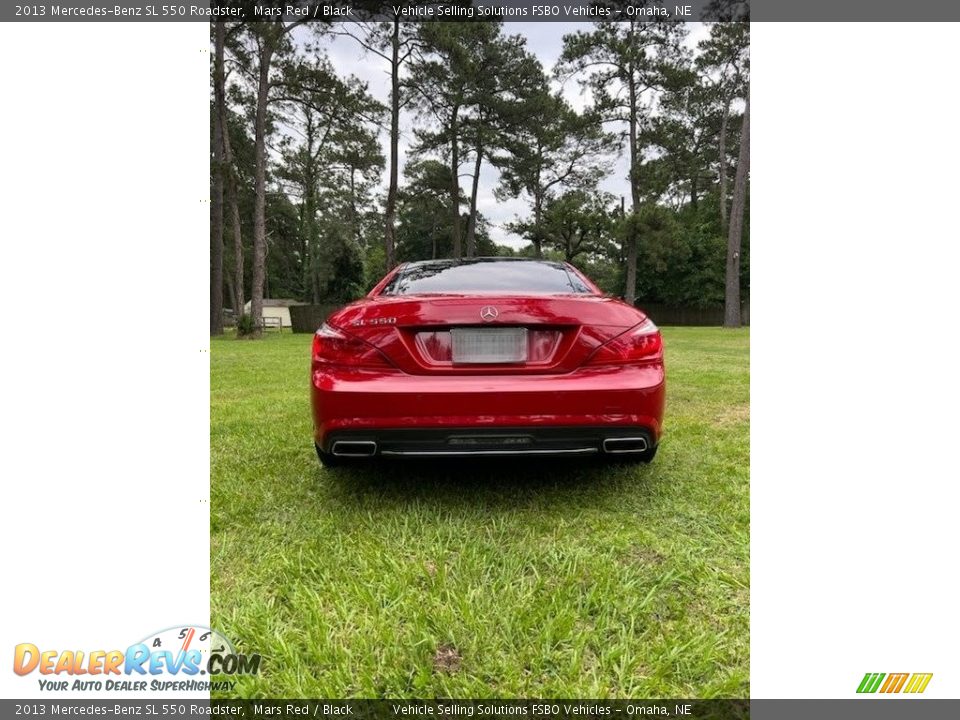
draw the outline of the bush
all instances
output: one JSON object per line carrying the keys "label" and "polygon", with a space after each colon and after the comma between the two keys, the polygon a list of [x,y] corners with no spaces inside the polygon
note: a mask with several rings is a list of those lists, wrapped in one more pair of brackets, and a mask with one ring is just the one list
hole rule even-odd
{"label": "bush", "polygon": [[236,329],[238,337],[244,337],[253,335],[256,330],[256,325],[251,314],[243,314],[236,320]]}

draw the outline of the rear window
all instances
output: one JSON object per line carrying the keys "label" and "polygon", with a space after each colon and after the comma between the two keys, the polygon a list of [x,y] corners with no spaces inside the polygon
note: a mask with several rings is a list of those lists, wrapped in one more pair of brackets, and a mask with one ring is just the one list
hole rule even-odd
{"label": "rear window", "polygon": [[591,293],[582,280],[559,263],[534,261],[503,261],[478,259],[474,260],[424,262],[411,265],[401,270],[382,291],[382,295],[390,295],[443,293],[462,294],[474,292],[485,293],[550,294]]}

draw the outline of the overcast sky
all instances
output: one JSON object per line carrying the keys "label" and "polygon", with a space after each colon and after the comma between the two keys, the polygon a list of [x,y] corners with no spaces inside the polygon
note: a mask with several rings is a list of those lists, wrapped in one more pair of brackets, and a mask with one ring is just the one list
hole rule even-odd
{"label": "overcast sky", "polygon": [[[364,53],[357,41],[340,36],[323,40],[331,61],[339,74],[356,76],[367,84],[371,94],[384,104],[388,104],[390,87],[388,63],[372,53]],[[497,201],[494,196],[499,174],[488,162],[482,166],[478,198],[478,209],[490,223],[490,233],[494,242],[520,249],[527,241],[507,231],[504,225],[529,212],[525,197],[504,201]],[[551,73],[562,49],[562,38],[564,34],[591,29],[591,23],[530,22],[508,22],[503,25],[507,34],[520,34],[526,38],[528,50],[537,56],[547,73]],[[622,156],[617,160],[609,177],[603,182],[602,187],[616,196],[629,197],[629,187],[627,183],[627,158]],[[399,148],[401,185],[408,148],[413,141],[411,130],[416,118],[410,113],[404,113],[401,118],[401,134]],[[564,96],[573,107],[580,111],[589,101],[589,97],[584,96],[578,83],[570,80],[562,89]],[[691,23],[687,44],[692,48],[708,34],[708,28],[701,23]],[[380,134],[384,155],[389,153],[389,133],[385,130]]]}

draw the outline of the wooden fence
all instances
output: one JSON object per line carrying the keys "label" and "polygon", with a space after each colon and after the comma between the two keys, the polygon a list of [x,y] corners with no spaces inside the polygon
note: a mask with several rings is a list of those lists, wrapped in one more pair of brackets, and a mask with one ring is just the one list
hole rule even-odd
{"label": "wooden fence", "polygon": [[331,303],[314,305],[297,305],[289,307],[293,333],[314,333],[321,326],[328,316],[342,305]]}
{"label": "wooden fence", "polygon": [[[724,306],[703,307],[660,304],[637,301],[636,306],[651,318],[659,326],[722,326],[724,322]],[[741,321],[744,326],[750,325],[750,308],[749,301],[741,303]]]}

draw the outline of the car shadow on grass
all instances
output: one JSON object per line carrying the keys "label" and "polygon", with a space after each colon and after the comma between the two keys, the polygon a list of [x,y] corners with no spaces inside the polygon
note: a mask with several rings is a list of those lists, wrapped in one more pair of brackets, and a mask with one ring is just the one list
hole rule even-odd
{"label": "car shadow on grass", "polygon": [[535,459],[472,458],[466,459],[377,461],[330,469],[317,469],[318,477],[327,487],[327,491],[346,503],[374,500],[399,505],[410,503],[444,506],[448,508],[461,506],[514,509],[535,505],[542,508],[570,503],[596,505],[603,500],[615,500],[618,495],[629,493],[634,497],[652,493],[658,481],[657,464],[619,462],[602,459],[565,459],[549,458]]}

